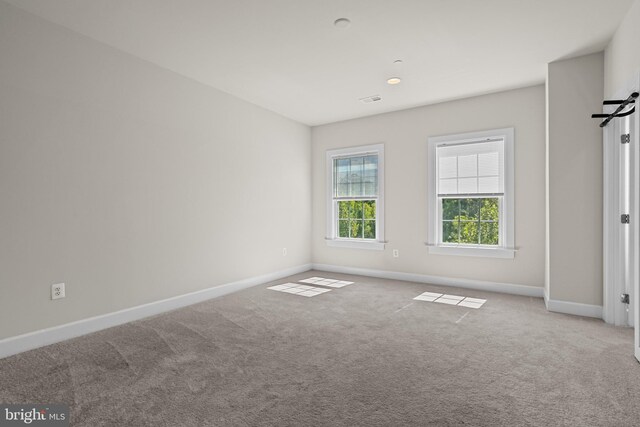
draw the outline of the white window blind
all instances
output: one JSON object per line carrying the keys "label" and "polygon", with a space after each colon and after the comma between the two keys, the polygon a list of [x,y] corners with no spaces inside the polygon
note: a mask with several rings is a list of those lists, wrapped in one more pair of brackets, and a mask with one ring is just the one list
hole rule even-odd
{"label": "white window blind", "polygon": [[333,166],[334,174],[334,198],[339,199],[368,198],[372,197],[375,198],[378,194],[378,155],[365,155],[345,158],[335,158]]}
{"label": "white window blind", "polygon": [[504,193],[504,139],[487,141],[436,146],[437,166],[438,196],[473,195],[496,195]]}

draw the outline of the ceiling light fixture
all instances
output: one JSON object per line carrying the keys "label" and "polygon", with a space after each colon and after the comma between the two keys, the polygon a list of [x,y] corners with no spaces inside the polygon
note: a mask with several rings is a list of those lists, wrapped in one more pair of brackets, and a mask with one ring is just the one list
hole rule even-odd
{"label": "ceiling light fixture", "polygon": [[402,80],[398,77],[392,77],[388,79],[387,82],[390,85],[395,85],[399,84]]}
{"label": "ceiling light fixture", "polygon": [[351,22],[349,19],[345,18],[339,18],[334,21],[334,25],[338,28],[346,28],[350,26]]}

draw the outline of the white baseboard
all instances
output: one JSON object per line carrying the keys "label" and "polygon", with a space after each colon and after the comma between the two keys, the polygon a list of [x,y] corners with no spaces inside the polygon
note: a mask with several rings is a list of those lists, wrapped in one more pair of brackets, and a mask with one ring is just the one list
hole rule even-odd
{"label": "white baseboard", "polygon": [[118,311],[77,321],[0,340],[0,358],[2,358],[76,337],[172,310],[222,296],[254,286],[310,270],[311,263],[298,266],[271,273],[213,287],[206,289],[125,309]]}
{"label": "white baseboard", "polygon": [[550,299],[545,288],[544,295],[544,299],[545,305],[548,311],[566,314],[603,319],[603,307],[601,306],[593,305],[564,301]]}
{"label": "white baseboard", "polygon": [[548,310],[552,312],[595,318],[602,319],[603,312],[603,308],[602,306],[555,300],[546,298],[545,301]]}
{"label": "white baseboard", "polygon": [[323,271],[366,276],[380,278],[416,282],[444,286],[450,286],[487,291],[543,298],[544,288],[533,286],[465,279],[400,272],[349,267],[323,264],[313,264],[313,269]]}

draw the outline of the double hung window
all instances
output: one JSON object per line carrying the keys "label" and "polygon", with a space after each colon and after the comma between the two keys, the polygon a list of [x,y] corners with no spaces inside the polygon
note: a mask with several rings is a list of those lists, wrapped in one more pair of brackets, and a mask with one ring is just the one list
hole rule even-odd
{"label": "double hung window", "polygon": [[513,129],[501,129],[495,131],[431,138],[429,140],[430,168],[430,200],[429,249],[431,253],[478,256],[503,257],[513,257]]}
{"label": "double hung window", "polygon": [[327,205],[327,243],[332,246],[372,249],[383,249],[383,226],[384,148],[382,144],[327,151],[327,186],[328,190]]}

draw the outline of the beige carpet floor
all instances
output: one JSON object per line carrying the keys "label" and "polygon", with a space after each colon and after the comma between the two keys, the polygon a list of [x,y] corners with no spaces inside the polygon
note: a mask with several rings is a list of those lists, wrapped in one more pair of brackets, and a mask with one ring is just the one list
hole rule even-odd
{"label": "beige carpet floor", "polygon": [[[0,360],[0,403],[66,403],[71,405],[72,425],[165,426],[395,426],[408,425],[551,426],[640,426],[640,366],[632,356],[632,329],[611,327],[601,321],[546,312],[540,299],[311,271],[172,312]],[[268,290],[266,286],[314,276],[353,280],[357,283],[310,298]],[[426,290],[488,299],[483,308],[475,309],[411,300]]]}

